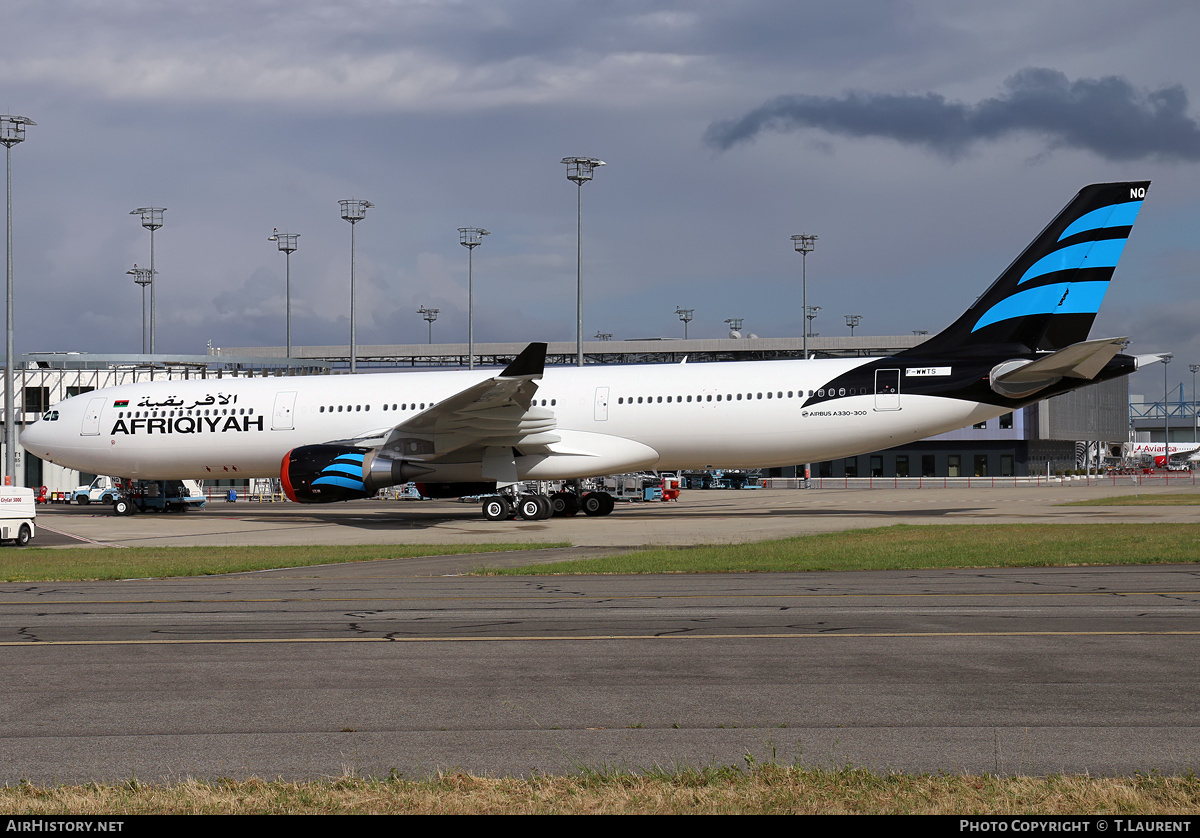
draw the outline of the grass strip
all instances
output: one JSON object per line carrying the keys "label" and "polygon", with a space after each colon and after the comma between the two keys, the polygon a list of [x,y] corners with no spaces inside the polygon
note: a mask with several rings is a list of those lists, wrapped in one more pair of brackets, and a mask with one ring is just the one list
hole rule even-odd
{"label": "grass strip", "polygon": [[279,568],[418,557],[538,549],[570,546],[566,544],[495,544],[417,545],[312,545],[269,547],[140,547],[124,549],[104,548],[0,548],[0,580],[9,582],[24,581],[108,580],[112,579],[209,575]]}
{"label": "grass strip", "polygon": [[902,525],[819,534],[742,544],[701,545],[688,548],[658,548],[609,557],[514,568],[488,569],[486,573],[500,575],[769,572],[1025,566],[1055,566],[1184,563],[1200,560],[1200,524],[1103,524]]}
{"label": "grass strip", "polygon": [[1078,501],[1060,504],[1057,506],[1200,506],[1200,493],[1179,493],[1157,494],[1126,495]]}
{"label": "grass strip", "polygon": [[1045,777],[939,774],[881,774],[858,768],[824,769],[752,764],[746,766],[633,772],[617,770],[583,771],[571,776],[540,775],[528,779],[479,777],[464,773],[445,773],[429,780],[349,778],[315,782],[246,780],[194,781],[156,787],[132,779],[124,784],[40,787],[26,782],[0,788],[0,808],[8,815],[128,814],[876,814],[1119,815],[1179,815],[1200,813],[1200,779],[1191,774],[1179,777],[1144,774],[1119,779],[1070,775]]}

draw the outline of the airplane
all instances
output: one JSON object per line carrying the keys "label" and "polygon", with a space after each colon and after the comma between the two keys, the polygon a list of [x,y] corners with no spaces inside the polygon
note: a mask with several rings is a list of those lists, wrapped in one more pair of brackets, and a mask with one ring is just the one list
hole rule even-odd
{"label": "airplane", "polygon": [[[1087,338],[1149,185],[1146,181],[1088,185],[1084,187],[980,297],[950,326],[918,346],[888,357],[545,368],[546,343],[531,343],[501,372],[480,370],[132,383],[79,395],[57,404],[22,434],[21,443],[32,455],[77,470],[132,479],[280,478],[287,497],[299,503],[324,503],[370,497],[382,488],[415,480],[426,497],[485,495],[482,514],[490,520],[547,518],[551,515],[608,515],[614,499],[605,492],[584,491],[581,481],[589,477],[646,470],[774,467],[841,458],[897,446],[989,419],[1060,393],[1132,373],[1146,359],[1122,354],[1125,338]],[[522,481],[567,481],[561,492],[520,494]]]}
{"label": "airplane", "polygon": [[1195,462],[1200,461],[1200,448],[1200,443],[1170,443],[1168,452],[1164,454],[1164,443],[1135,442],[1125,444],[1124,456],[1138,458],[1145,456],[1152,456],[1156,466],[1164,467],[1168,465],[1171,459],[1187,454],[1186,462]]}

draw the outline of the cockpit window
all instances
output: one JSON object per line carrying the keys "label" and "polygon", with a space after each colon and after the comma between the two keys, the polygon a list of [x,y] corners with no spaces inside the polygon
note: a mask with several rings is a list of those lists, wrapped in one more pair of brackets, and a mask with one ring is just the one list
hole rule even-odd
{"label": "cockpit window", "polygon": [[57,421],[59,418],[59,412],[56,410],[52,410],[47,412],[41,417],[45,421]]}

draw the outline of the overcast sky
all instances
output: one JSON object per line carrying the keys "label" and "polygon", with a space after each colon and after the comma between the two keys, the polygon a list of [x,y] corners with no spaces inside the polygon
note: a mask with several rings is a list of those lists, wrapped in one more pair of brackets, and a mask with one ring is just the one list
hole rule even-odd
{"label": "overcast sky", "polygon": [[148,262],[149,236],[129,210],[150,204],[168,208],[156,240],[158,349],[202,354],[206,347],[284,344],[284,258],[267,239],[273,228],[301,234],[292,260],[294,340],[297,345],[347,343],[350,225],[339,218],[338,199],[360,197],[377,205],[357,227],[359,344],[421,342],[427,337],[418,306],[438,307],[434,340],[466,340],[467,257],[455,228],[480,225],[493,233],[475,253],[477,340],[574,339],[576,187],[566,180],[562,156],[593,155],[608,162],[583,189],[585,335],[683,336],[675,307],[695,308],[691,337],[723,337],[726,317],[744,317],[744,330],[764,337],[800,334],[800,260],[788,237],[801,232],[820,236],[808,261],[809,303],[823,307],[814,329],[823,335],[848,334],[843,315],[862,314],[858,334],[939,330],[962,311],[1085,183],[1129,179],[1154,181],[1092,336],[1130,335],[1134,352],[1174,351],[1173,379],[1191,382],[1186,363],[1200,361],[1197,221],[1200,215],[1200,75],[1194,45],[1200,14],[1195,0],[1022,0],[985,4],[946,0],[908,2],[464,0],[7,0],[0,36],[4,66],[0,110],[37,121],[12,153],[18,350],[140,351],[140,291],[125,271]]}

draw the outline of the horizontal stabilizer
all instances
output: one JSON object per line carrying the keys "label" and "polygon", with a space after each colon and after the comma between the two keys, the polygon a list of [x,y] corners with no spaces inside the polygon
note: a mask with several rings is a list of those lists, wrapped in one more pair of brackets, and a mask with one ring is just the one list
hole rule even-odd
{"label": "horizontal stabilizer", "polygon": [[1144,366],[1155,363],[1166,363],[1171,356],[1169,353],[1155,353],[1135,356],[1136,368],[1140,369]]}
{"label": "horizontal stabilizer", "polygon": [[1053,385],[1063,378],[1092,379],[1120,352],[1128,338],[1118,337],[1080,342],[1031,361],[1016,359],[1004,362],[993,368],[990,375],[991,387],[995,392],[1011,397],[1024,396]]}

